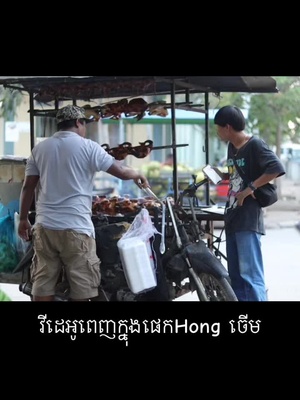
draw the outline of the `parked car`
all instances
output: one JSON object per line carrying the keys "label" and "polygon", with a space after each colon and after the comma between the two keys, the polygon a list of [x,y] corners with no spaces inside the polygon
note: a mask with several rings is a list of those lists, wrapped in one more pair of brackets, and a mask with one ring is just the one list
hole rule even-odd
{"label": "parked car", "polygon": [[280,153],[280,157],[282,161],[288,161],[292,160],[295,161],[295,160],[299,161],[300,159],[300,144],[290,143],[285,143],[281,145]]}
{"label": "parked car", "polygon": [[[229,180],[222,180],[219,184],[215,186],[215,200],[216,204],[221,205],[225,205],[227,198],[229,186]],[[227,157],[223,157],[219,162],[217,166],[218,170],[222,172],[222,173],[226,173],[228,172],[227,163]]]}
{"label": "parked car", "polygon": [[[212,202],[221,206],[225,205],[227,199],[227,195],[229,186],[229,181],[227,180],[223,180],[216,185],[210,183],[210,186],[209,184],[210,199]],[[203,186],[198,189],[197,196],[200,200],[200,201],[204,202],[205,198],[205,187]],[[197,173],[197,177],[196,181],[198,182],[204,179],[204,173],[201,171]],[[227,168],[226,166],[224,167],[218,166],[218,169],[222,172],[227,172]]]}

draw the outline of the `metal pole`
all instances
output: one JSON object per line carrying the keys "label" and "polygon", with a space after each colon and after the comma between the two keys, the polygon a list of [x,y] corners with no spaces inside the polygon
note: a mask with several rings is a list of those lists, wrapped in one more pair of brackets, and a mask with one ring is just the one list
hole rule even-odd
{"label": "metal pole", "polygon": [[171,93],[171,121],[172,131],[173,161],[173,185],[174,199],[176,200],[178,196],[178,187],[177,166],[177,160],[176,139],[176,127],[175,106],[175,81],[172,82]]}
{"label": "metal pole", "polygon": [[[205,112],[206,110],[205,119],[205,149],[206,153],[205,156],[206,164],[209,164],[209,131],[208,133],[209,127],[209,96],[208,92],[205,92]],[[209,205],[210,203],[210,185],[209,180],[206,184],[206,204]]]}
{"label": "metal pole", "polygon": [[30,90],[29,95],[30,111],[29,109],[30,117],[30,140],[31,150],[32,150],[35,144],[34,124],[34,105],[33,92],[31,91]]}

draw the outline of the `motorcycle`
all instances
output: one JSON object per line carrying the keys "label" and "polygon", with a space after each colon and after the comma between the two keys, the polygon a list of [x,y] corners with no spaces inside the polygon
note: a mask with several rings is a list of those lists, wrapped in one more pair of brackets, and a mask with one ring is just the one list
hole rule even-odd
{"label": "motorcycle", "polygon": [[[100,260],[101,282],[98,296],[90,301],[172,301],[188,293],[196,291],[200,301],[238,301],[236,296],[231,286],[228,272],[220,260],[208,246],[203,238],[204,234],[201,230],[194,209],[196,190],[208,180],[205,179],[196,184],[194,178],[194,183],[190,184],[180,195],[178,201],[174,203],[172,198],[168,197],[162,202],[149,188],[146,193],[155,198],[161,205],[160,215],[154,218],[158,230],[162,234],[156,234],[150,239],[153,257],[155,261],[155,271],[157,284],[155,288],[137,294],[132,292],[129,287],[124,268],[122,264],[117,244],[128,228],[128,222],[124,221],[109,223],[106,217],[92,217],[95,228],[97,254]],[[34,250],[31,242],[26,253],[15,268],[14,272],[22,271],[22,281],[19,286],[19,290],[31,297],[32,284],[30,274],[30,268]],[[62,267],[62,272],[57,284],[55,297],[55,301],[69,301],[69,287]],[[182,205],[187,197],[191,213],[187,213]]]}

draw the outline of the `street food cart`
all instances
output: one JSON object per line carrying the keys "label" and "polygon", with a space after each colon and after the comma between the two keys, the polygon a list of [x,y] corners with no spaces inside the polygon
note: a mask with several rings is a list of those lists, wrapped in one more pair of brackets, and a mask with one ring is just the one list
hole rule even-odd
{"label": "street food cart", "polygon": [[[172,141],[167,147],[171,149],[173,156],[173,169],[172,190],[174,198],[178,198],[177,148],[188,144],[177,143],[175,110],[179,109],[203,113],[205,117],[205,140],[204,149],[206,156],[206,163],[209,164],[209,126],[208,122],[209,100],[209,94],[219,95],[223,92],[268,93],[277,93],[276,82],[273,78],[266,76],[48,76],[0,76],[0,84],[5,88],[28,93],[30,102],[30,139],[31,149],[35,144],[35,121],[39,116],[55,117],[57,110],[63,106],[65,102],[72,101],[74,105],[79,101],[86,101],[86,115],[98,120],[104,118],[116,119],[133,117],[140,121],[145,115],[156,115],[164,117],[169,110],[171,114],[172,136]],[[145,157],[145,147],[151,150],[155,148],[155,144],[149,140],[136,146],[123,143],[112,150],[108,145],[105,149],[117,158],[125,156]],[[199,209],[197,213],[198,219],[206,221],[211,224],[209,229],[213,229],[213,221],[222,219],[221,214],[208,213]],[[145,97],[158,97],[162,95],[170,95],[170,104],[163,101],[146,102]],[[190,95],[203,93],[204,97],[204,104],[192,104]],[[206,202],[209,206],[209,182],[206,182]],[[92,106],[87,103],[97,99],[100,105]],[[177,101],[177,95],[184,96],[184,101]],[[106,99],[105,103],[101,105],[101,99]],[[44,105],[42,109],[36,105]]]}

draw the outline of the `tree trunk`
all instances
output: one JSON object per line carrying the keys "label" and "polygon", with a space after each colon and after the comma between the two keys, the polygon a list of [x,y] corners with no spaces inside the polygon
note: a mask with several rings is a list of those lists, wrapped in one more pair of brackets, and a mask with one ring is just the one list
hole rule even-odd
{"label": "tree trunk", "polygon": [[[280,120],[277,127],[276,136],[276,153],[279,158],[281,158],[281,151],[282,135],[281,122]],[[281,181],[280,179],[276,179],[276,181],[278,196],[279,199],[282,199],[282,194]]]}

